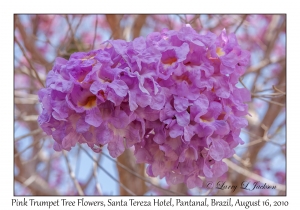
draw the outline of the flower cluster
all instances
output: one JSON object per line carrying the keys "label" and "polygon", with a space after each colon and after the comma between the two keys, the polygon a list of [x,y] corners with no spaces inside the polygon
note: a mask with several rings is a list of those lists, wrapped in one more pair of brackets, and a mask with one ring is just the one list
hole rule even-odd
{"label": "flower cluster", "polygon": [[240,48],[234,34],[227,35],[225,30],[218,36],[212,33],[201,35],[195,32],[189,25],[179,31],[165,30],[149,34],[146,38],[140,37],[128,42],[121,40],[110,40],[108,48],[86,52],[80,52],[72,54],[69,60],[57,58],[54,66],[47,76],[46,87],[39,91],[39,99],[43,106],[43,110],[39,117],[38,121],[43,130],[55,140],[54,150],[69,150],[78,143],[85,143],[96,152],[100,152],[102,147],[106,144],[111,157],[117,157],[123,153],[126,148],[134,147],[134,154],[138,163],[146,163],[148,176],[154,176],[165,177],[168,184],[186,183],[188,188],[201,187],[202,181],[198,176],[213,179],[219,177],[227,171],[227,165],[221,160],[230,157],[234,154],[234,148],[243,141],[239,137],[241,128],[246,127],[248,123],[244,117],[248,112],[248,107],[244,102],[250,100],[250,95],[248,90],[244,88],[237,88],[236,85],[249,62],[250,53]]}

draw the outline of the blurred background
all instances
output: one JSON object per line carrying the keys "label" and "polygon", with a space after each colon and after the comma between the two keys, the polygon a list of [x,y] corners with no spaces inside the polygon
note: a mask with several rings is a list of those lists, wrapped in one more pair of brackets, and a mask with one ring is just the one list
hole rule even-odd
{"label": "blurred background", "polygon": [[[266,15],[244,14],[238,15],[220,14],[140,15],[115,15],[111,14],[107,15],[39,15],[14,15],[14,133],[14,195],[129,195],[128,188],[135,195],[286,195],[286,53],[286,14]],[[126,150],[118,159],[110,158],[105,147],[101,154],[95,154],[84,145],[75,147],[69,152],[55,152],[52,148],[54,140],[43,132],[39,127],[37,121],[38,116],[41,111],[41,105],[38,101],[37,92],[45,83],[46,76],[53,66],[56,57],[63,57],[67,59],[73,52],[88,51],[106,47],[102,43],[109,39],[122,39],[130,41],[139,36],[145,36],[154,31],[160,31],[164,28],[178,30],[186,24],[190,24],[199,34],[205,34],[209,31],[219,35],[222,29],[226,29],[227,33],[235,33],[242,48],[251,52],[251,62],[245,74],[240,80],[239,87],[245,86],[251,91],[252,101],[248,104],[251,117],[248,117],[249,126],[241,132],[240,138],[246,143],[235,148],[236,153],[232,158],[224,160],[230,169],[219,180],[229,186],[238,185],[237,190],[208,188],[205,179],[203,187],[190,190],[183,184],[168,186],[164,179],[152,178],[145,173],[145,164],[136,164],[132,149]],[[276,186],[276,189],[264,189],[244,190],[239,187],[244,180],[251,183],[257,182],[262,185]]]}

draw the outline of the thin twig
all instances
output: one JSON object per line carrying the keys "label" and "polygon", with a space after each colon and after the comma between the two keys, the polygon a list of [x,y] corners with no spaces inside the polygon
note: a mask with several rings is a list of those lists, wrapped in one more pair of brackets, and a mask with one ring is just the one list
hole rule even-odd
{"label": "thin twig", "polygon": [[96,14],[96,21],[95,25],[94,36],[92,46],[92,51],[94,49],[96,37],[97,35],[97,31],[98,21],[98,17]]}
{"label": "thin twig", "polygon": [[27,98],[32,98],[37,100],[38,99],[38,95],[35,94],[25,93],[19,90],[15,90],[14,93],[15,96]]}
{"label": "thin twig", "polygon": [[[267,88],[269,89],[259,90],[255,91],[255,93],[257,93],[269,91],[274,90],[274,88]],[[286,84],[280,84],[279,86],[278,84],[276,90],[278,90],[278,87],[285,87]],[[281,91],[279,91],[283,93],[285,92]],[[273,86],[275,87],[274,84]]]}
{"label": "thin twig", "polygon": [[282,91],[275,87],[277,86],[273,85],[272,87],[274,90],[279,92],[283,94],[287,94],[286,93]]}
{"label": "thin twig", "polygon": [[13,142],[17,142],[25,138],[30,136],[34,136],[42,132],[43,131],[39,128],[40,129],[37,129],[33,131],[32,131],[29,133],[16,138],[15,137],[15,141]]}
{"label": "thin twig", "polygon": [[184,14],[185,22],[186,24],[188,21],[187,16],[188,15]]}
{"label": "thin twig", "polygon": [[25,115],[21,115],[19,119],[18,117],[18,120],[25,121],[31,121],[36,122],[38,118],[38,115],[29,115],[23,114]]}
{"label": "thin twig", "polygon": [[22,52],[24,56],[29,64],[31,69],[34,73],[36,77],[42,86],[43,87],[45,87],[43,82],[40,78],[37,72],[33,66],[29,58],[28,58],[24,49],[20,43],[16,38],[15,40]]}
{"label": "thin twig", "polygon": [[36,36],[32,34],[32,37],[36,40],[41,42],[48,43],[51,47],[56,48],[51,42],[47,36],[46,35],[46,40],[42,40],[40,39]]}
{"label": "thin twig", "polygon": [[179,15],[176,15],[180,18],[181,22],[182,22],[186,24],[186,20]]}
{"label": "thin twig", "polygon": [[69,27],[71,34],[73,40],[76,47],[78,51],[81,51],[81,49],[75,37],[75,34],[72,28],[72,26],[69,20],[68,15],[65,15],[65,18]]}
{"label": "thin twig", "polygon": [[169,29],[173,30],[172,20],[171,22],[169,15],[167,15],[167,22]]}
{"label": "thin twig", "polygon": [[[54,159],[54,157],[53,153],[52,153],[47,162],[45,165],[45,169],[44,169],[46,172],[45,178],[47,182],[49,182],[50,174],[52,171],[52,167],[51,169],[52,164],[51,164]],[[56,154],[58,154],[57,152]]]}
{"label": "thin twig", "polygon": [[70,176],[73,181],[74,184],[76,189],[77,189],[79,195],[83,196],[84,194],[84,193],[81,188],[81,187],[78,182],[73,171],[72,170],[70,163],[68,159],[65,151],[63,151],[63,154],[65,158],[69,173]]}
{"label": "thin twig", "polygon": [[275,59],[264,58],[266,59],[261,60],[259,64],[255,66],[249,68],[245,74],[244,73],[244,77],[246,74],[253,73],[259,71],[264,68],[268,66],[269,65],[273,64],[280,63],[284,62],[286,59],[286,57],[280,57],[280,58],[273,60]]}
{"label": "thin twig", "polygon": [[231,161],[227,159],[222,160],[228,165],[228,167],[232,169],[245,176],[260,182],[265,183],[272,186],[276,186],[276,189],[279,190],[284,191],[286,190],[286,186],[278,183],[276,183],[250,171],[239,166]]}
{"label": "thin twig", "polygon": [[[35,78],[33,79],[37,79],[35,75],[33,75],[31,70],[27,67],[25,68],[16,68],[15,71],[17,73],[19,73],[29,77],[30,79]],[[32,86],[30,92],[33,92],[33,90],[36,90],[41,88],[37,86],[35,84],[33,88]],[[23,66],[21,67],[25,67],[27,65],[23,63],[23,62],[19,64],[21,65],[25,65]],[[39,77],[42,79],[40,80],[44,80],[44,76],[42,74],[41,76],[43,77]],[[31,83],[30,85],[32,85]]]}
{"label": "thin twig", "polygon": [[44,140],[43,138],[42,143],[36,152],[34,149],[36,148],[33,148],[33,154],[36,154],[30,159],[22,162],[23,166],[25,164],[27,164],[31,162],[36,160],[39,156],[41,151],[42,151],[45,141],[45,138]]}
{"label": "thin twig", "polygon": [[234,33],[235,34],[240,27],[241,27],[247,16],[247,14],[245,15],[244,16],[239,24],[235,30]]}
{"label": "thin twig", "polygon": [[117,182],[123,189],[131,195],[136,195],[133,192],[124,185],[121,183],[115,178],[106,170],[97,162],[96,161],[83,147],[79,144],[79,145],[86,154],[95,162],[96,162],[97,166],[113,180]]}
{"label": "thin twig", "polygon": [[15,104],[29,105],[36,104],[38,103],[36,101],[28,100],[29,99],[22,100],[18,98],[15,99]]}
{"label": "thin twig", "polygon": [[37,174],[35,173],[33,174],[27,179],[23,182],[23,186],[26,187],[27,187],[32,184],[32,183],[36,181],[37,177]]}
{"label": "thin twig", "polygon": [[141,175],[132,170],[121,163],[115,160],[106,154],[104,153],[102,153],[103,155],[112,161],[113,161],[122,168],[131,173],[137,177],[150,184],[159,189],[173,194],[176,195],[180,194],[181,195],[186,195],[184,194],[183,194],[171,191],[163,188],[159,186],[154,184],[146,178],[141,176]]}
{"label": "thin twig", "polygon": [[79,21],[75,27],[74,33],[75,35],[83,19],[84,15],[81,15],[80,19],[79,20]]}
{"label": "thin twig", "polygon": [[236,154],[234,154],[233,157],[235,159],[241,163],[246,167],[251,167],[251,162],[250,164],[249,159],[244,160]]}
{"label": "thin twig", "polygon": [[[82,185],[82,189],[85,190],[89,185],[93,179],[94,175],[93,172],[91,172],[89,177],[86,182]],[[100,153],[96,161],[97,162],[99,162],[101,157],[101,153]]]}
{"label": "thin twig", "polygon": [[282,97],[286,95],[286,93],[282,92],[281,93],[277,93],[261,94],[256,94],[252,93],[251,96],[254,98],[277,98]]}
{"label": "thin twig", "polygon": [[244,87],[245,88],[248,90],[248,89],[243,82],[241,77],[240,76],[239,81]]}
{"label": "thin twig", "polygon": [[[270,140],[273,139],[276,134],[276,132],[270,136],[268,138],[267,134],[267,130],[263,129],[265,130],[264,132],[264,136],[262,137],[260,137],[256,135],[245,130],[241,130],[244,132],[248,134],[249,134],[250,138],[257,138],[256,140],[252,141],[247,144],[237,146],[239,147],[237,148],[243,148],[252,146],[260,143],[264,141],[271,143],[278,146],[282,147],[283,145],[277,143],[273,141]],[[283,123],[279,126],[283,126],[285,124]]]}
{"label": "thin twig", "polygon": [[13,156],[16,157],[17,157],[22,154],[30,148],[39,143],[41,141],[38,140],[36,140],[31,143],[33,144],[31,144],[24,149],[20,152],[19,152]]}
{"label": "thin twig", "polygon": [[257,98],[259,99],[267,102],[273,104],[280,106],[285,107],[285,104],[280,103],[278,102],[267,100],[263,98]]}
{"label": "thin twig", "polygon": [[34,59],[40,63],[41,64],[47,66],[48,64],[48,62],[38,50],[36,49],[34,41],[31,36],[28,36],[24,27],[21,23],[21,22],[18,17],[18,15],[15,15],[15,25],[19,30],[20,34],[22,38],[25,49],[30,52]]}
{"label": "thin twig", "polygon": [[100,196],[101,195],[103,194],[101,188],[99,181],[98,183],[97,168],[98,168],[96,162],[94,162],[93,171],[93,175],[95,179],[96,184],[96,188]]}
{"label": "thin twig", "polygon": [[200,17],[199,13],[198,15],[194,15],[194,17],[189,21],[187,22],[192,25],[195,21],[196,20]]}
{"label": "thin twig", "polygon": [[[280,19],[277,17],[279,16],[274,15],[271,22],[269,27],[268,28],[268,32],[265,37],[267,42],[267,45],[266,52],[265,52],[263,60],[269,61],[270,59],[270,54],[272,51],[279,34],[285,26],[285,20],[282,22],[280,26],[276,26],[280,23]],[[256,85],[255,85],[261,73],[262,68],[259,68],[256,72],[253,82],[254,85],[252,87],[251,92],[254,92]]]}
{"label": "thin twig", "polygon": [[79,172],[80,166],[80,161],[78,161],[78,160],[80,156],[80,152],[81,148],[79,146],[78,149],[75,159],[76,157],[75,162],[76,162],[75,171],[75,175],[77,176]]}
{"label": "thin twig", "polygon": [[259,139],[252,141],[247,144],[241,145],[240,145],[236,148],[244,148],[252,146],[260,143],[264,141],[262,140],[264,139],[260,138]]}

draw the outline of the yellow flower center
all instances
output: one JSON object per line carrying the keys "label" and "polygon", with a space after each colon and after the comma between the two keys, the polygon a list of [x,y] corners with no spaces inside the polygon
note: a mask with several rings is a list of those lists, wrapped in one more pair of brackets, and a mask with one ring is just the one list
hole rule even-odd
{"label": "yellow flower center", "polygon": [[225,55],[225,53],[222,48],[218,47],[216,49],[216,54],[220,57],[224,55]]}
{"label": "yellow flower center", "polygon": [[92,95],[94,96],[89,96],[87,99],[82,102],[79,102],[78,105],[84,107],[86,109],[90,109],[96,106],[97,99],[96,96]]}

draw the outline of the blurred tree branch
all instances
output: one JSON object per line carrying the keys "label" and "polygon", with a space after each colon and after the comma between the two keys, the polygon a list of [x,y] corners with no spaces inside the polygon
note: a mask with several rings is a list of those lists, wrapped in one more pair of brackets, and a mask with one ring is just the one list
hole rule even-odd
{"label": "blurred tree branch", "polygon": [[147,18],[147,15],[137,15],[135,19],[135,21],[133,25],[133,39],[139,37],[137,36],[141,36],[140,35],[141,30],[145,23]]}
{"label": "blurred tree branch", "polygon": [[[253,132],[254,133],[258,136],[262,137],[263,138],[265,134],[265,131],[261,125],[263,125],[267,128],[270,128],[280,112],[281,112],[282,108],[282,107],[275,104],[270,103],[267,112],[264,117],[259,127],[258,125]],[[252,167],[248,168],[248,170],[252,170],[257,160],[258,156],[258,154],[268,141],[262,141],[257,143],[255,147],[249,147],[248,151],[247,151],[242,159],[249,159],[250,163],[251,163]],[[280,85],[285,82],[285,78],[286,74],[285,64],[281,67],[283,68],[281,72],[278,76],[279,80],[278,85]],[[242,183],[245,179],[250,178],[245,176],[245,174],[238,174],[236,178],[231,177],[231,180],[235,180],[237,184],[238,183]],[[285,97],[281,97],[279,98],[275,98],[274,101],[280,103],[285,103]],[[238,194],[241,190],[242,189],[238,189],[232,194]]]}
{"label": "blurred tree branch", "polygon": [[[146,193],[147,191],[147,187],[144,181],[134,176],[132,176],[132,174],[125,170],[121,167],[117,165],[119,176],[120,182],[123,184],[133,192],[137,195],[142,195]],[[144,172],[144,164],[135,164],[135,159],[131,151],[127,149],[122,155],[117,158],[118,162],[119,162],[127,167],[143,176]],[[122,39],[123,35],[120,23],[121,18],[120,15],[106,15],[106,18],[110,26],[112,33],[113,38],[116,39]],[[142,27],[142,25],[146,18],[146,16],[141,16],[141,21],[139,20],[135,23],[137,28],[134,32],[138,35]],[[120,187],[120,195],[129,195],[127,191],[124,188]]]}
{"label": "blurred tree branch", "polygon": [[123,30],[121,26],[120,27],[120,22],[122,18],[122,15],[106,15],[106,18],[111,30],[112,35],[113,39],[123,39]]}
{"label": "blurred tree branch", "polygon": [[[39,53],[35,46],[35,44],[33,36],[28,35],[25,30],[23,26],[20,22],[18,15],[15,15],[15,25],[18,29],[22,38],[22,40],[27,51],[31,53],[31,55],[36,61],[45,66],[48,66],[49,64],[47,60]],[[17,40],[16,38],[15,40]]]}

